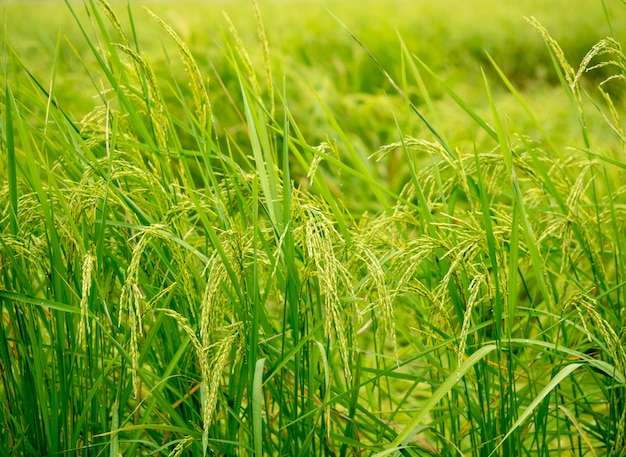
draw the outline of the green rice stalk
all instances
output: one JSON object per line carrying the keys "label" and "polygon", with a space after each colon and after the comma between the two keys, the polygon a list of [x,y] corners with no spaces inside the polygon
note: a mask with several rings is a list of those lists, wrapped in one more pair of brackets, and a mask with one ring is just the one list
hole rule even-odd
{"label": "green rice stalk", "polygon": [[[562,252],[561,273],[571,266],[570,265],[574,258],[571,251],[571,245],[574,235],[573,230],[573,226],[578,226],[581,239],[590,243],[590,239],[587,233],[586,225],[583,221],[591,220],[592,215],[587,213],[584,209],[589,205],[586,198],[581,202],[585,192],[592,181],[587,179],[587,174],[593,170],[594,163],[586,161],[582,165],[583,167],[573,185],[565,203],[568,209],[568,212],[562,226],[556,231],[562,233]],[[592,261],[598,266],[602,268],[603,264],[595,254],[595,250],[592,249],[588,252],[593,256]]]}
{"label": "green rice stalk", "polygon": [[94,264],[94,259],[92,255],[86,254],[84,257],[82,268],[82,285],[80,306],[81,312],[78,334],[81,341],[86,345],[87,343],[86,334],[88,325],[89,305],[89,300],[91,292],[92,282],[93,280],[92,275]]}
{"label": "green rice stalk", "polygon": [[186,436],[178,442],[174,449],[170,452],[169,457],[179,457],[184,454],[183,453],[195,440],[196,439],[192,436]]}
{"label": "green rice stalk", "polygon": [[179,49],[179,52],[189,79],[197,114],[201,128],[208,128],[207,120],[212,122],[213,116],[208,94],[202,74],[197,64],[185,42],[181,39],[177,33],[159,17],[146,7],[146,10],[174,41]]}
{"label": "green rice stalk", "polygon": [[126,273],[126,278],[121,290],[118,322],[121,324],[124,311],[126,311],[131,334],[130,345],[130,353],[133,385],[135,393],[135,398],[138,399],[140,387],[138,374],[139,366],[139,338],[144,336],[143,323],[143,315],[144,311],[142,304],[145,297],[140,284],[139,275],[140,265],[145,250],[149,242],[154,238],[167,241],[169,239],[163,235],[164,226],[156,224],[145,228],[140,233],[139,240],[133,250],[131,261]]}
{"label": "green rice stalk", "polygon": [[244,66],[246,73],[254,91],[256,94],[260,95],[261,93],[260,87],[254,70],[250,56],[236,28],[227,13],[223,11],[223,15],[228,25],[229,30],[235,41],[235,49]]}
{"label": "green rice stalk", "polygon": [[241,324],[237,323],[232,325],[224,330],[228,332],[226,336],[212,347],[204,350],[214,349],[215,354],[209,362],[206,351],[201,360],[201,366],[204,366],[203,371],[203,381],[207,389],[206,399],[203,410],[204,435],[208,436],[209,429],[217,403],[218,395],[218,390],[221,384],[224,369],[228,361],[228,356],[233,348],[233,345],[242,338],[240,334],[243,328]]}
{"label": "green rice stalk", "polygon": [[323,154],[329,154],[339,160],[339,152],[338,147],[336,142],[328,139],[314,148],[317,151],[321,153],[321,154],[315,154],[309,166],[309,169],[307,173],[307,177],[311,186],[313,186],[315,176],[323,160]]}
{"label": "green rice stalk", "polygon": [[[195,331],[194,331],[189,322],[190,321],[176,311],[168,308],[155,308],[154,312],[158,312],[173,318],[177,322],[180,327],[190,339],[192,343],[194,348],[199,356],[204,355],[205,349],[198,338]],[[205,357],[199,357],[199,360],[202,361]]]}
{"label": "green rice stalk", "polygon": [[117,16],[111,7],[109,3],[105,0],[98,0],[98,6],[102,8],[111,23],[114,27],[123,43],[124,47],[129,47],[129,43],[126,37],[126,35]]}
{"label": "green rice stalk", "polygon": [[[621,339],[611,325],[600,313],[596,308],[595,300],[591,296],[579,291],[572,294],[568,301],[582,313],[584,311],[589,317],[587,319],[594,323],[595,327],[604,341],[610,356],[613,361],[615,367],[619,370],[621,374],[626,376],[626,350]],[[589,329],[586,324],[582,325],[588,333]]]}
{"label": "green rice stalk", "polygon": [[164,149],[167,145],[167,140],[168,126],[167,119],[164,113],[165,109],[155,75],[150,64],[145,57],[127,46],[123,45],[117,45],[117,47],[131,58],[136,67],[137,76],[145,75],[148,83],[149,91],[148,99],[150,104],[149,110],[158,145]]}
{"label": "green rice stalk", "polygon": [[252,0],[254,12],[255,20],[257,24],[257,29],[258,37],[261,43],[266,77],[266,81],[270,98],[270,116],[274,118],[275,110],[275,102],[273,81],[272,72],[272,67],[270,57],[269,46],[265,31],[265,29],[260,10],[257,0]]}
{"label": "green rice stalk", "polygon": [[326,335],[330,338],[334,335],[337,339],[343,364],[344,373],[347,379],[351,379],[350,358],[348,347],[348,335],[344,324],[345,314],[341,301],[339,288],[343,286],[349,289],[350,285],[349,273],[335,254],[334,241],[342,242],[341,237],[336,231],[331,220],[321,209],[311,204],[301,202],[297,208],[296,218],[301,220],[302,224],[298,232],[308,258],[312,260],[315,266],[315,275],[319,282],[321,291],[324,295],[324,301],[327,318],[325,325]]}
{"label": "green rice stalk", "polygon": [[[594,325],[594,329],[599,332],[606,346],[609,355],[613,361],[613,365],[619,372],[622,377],[626,375],[626,347],[622,338],[615,331],[612,326],[599,312],[594,298],[580,291],[576,291],[568,298],[568,305],[575,307],[581,319],[583,327],[589,339],[593,338],[587,321],[591,321]],[[626,445],[626,432],[624,428],[626,424],[626,410],[620,412],[620,417],[617,427],[617,431],[612,451],[616,453]]]}
{"label": "green rice stalk", "polygon": [[[457,360],[459,367],[462,363],[465,355],[466,346],[470,328],[472,321],[472,312],[481,301],[478,297],[481,290],[481,286],[485,283],[485,275],[478,274],[472,278],[468,288],[468,296],[460,336],[459,334],[458,356],[458,360]],[[497,321],[495,325],[500,325]]]}
{"label": "green rice stalk", "polygon": [[623,144],[626,144],[626,135],[621,125],[621,121],[620,116],[614,102],[609,93],[602,89],[602,87],[598,87],[599,90],[609,109],[611,116],[611,121],[605,117],[608,123],[611,127],[617,134],[621,140]]}
{"label": "green rice stalk", "polygon": [[538,30],[554,54],[559,64],[562,68],[564,72],[564,76],[569,86],[574,94],[579,105],[581,104],[581,100],[579,91],[575,90],[576,86],[575,82],[576,80],[576,73],[568,62],[562,49],[556,40],[552,37],[548,31],[536,18],[532,16],[526,19],[534,28]]}
{"label": "green rice stalk", "polygon": [[[378,341],[385,341],[388,337],[391,341],[392,350],[396,359],[396,363],[399,363],[396,332],[395,318],[393,307],[393,294],[387,283],[386,276],[380,261],[368,247],[364,245],[358,245],[355,254],[365,265],[369,274],[372,278],[377,297],[374,307],[377,311],[380,318],[380,324],[377,329],[378,337]],[[375,293],[371,290],[370,294]]]}
{"label": "green rice stalk", "polygon": [[220,291],[222,283],[227,277],[226,271],[218,255],[214,254],[210,259],[206,267],[207,273],[206,286],[201,305],[201,319],[200,334],[203,346],[208,347],[209,343],[214,336],[224,311],[220,306]]}
{"label": "green rice stalk", "polygon": [[[612,37],[608,37],[595,44],[585,56],[581,62],[574,78],[571,84],[572,89],[577,86],[583,74],[593,70],[608,66],[614,66],[621,73],[610,76],[601,82],[600,86],[604,85],[611,80],[618,79],[624,80],[626,73],[626,58],[619,42]],[[595,58],[604,55],[608,55],[614,58],[611,60],[603,61],[595,65],[591,65],[591,61]]]}

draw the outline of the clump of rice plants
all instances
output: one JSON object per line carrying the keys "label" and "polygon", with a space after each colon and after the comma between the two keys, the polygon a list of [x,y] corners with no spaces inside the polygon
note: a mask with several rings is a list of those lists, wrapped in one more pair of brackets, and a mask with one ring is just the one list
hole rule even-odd
{"label": "clump of rice plants", "polygon": [[[392,92],[380,97],[394,113],[372,138],[395,137],[369,150],[318,90],[316,114],[309,117],[310,98],[301,104],[291,88],[305,86],[299,75],[281,68],[263,21],[264,5],[251,2],[258,47],[250,47],[227,13],[222,44],[223,72],[203,64],[174,25],[150,9],[120,8],[103,0],[67,5],[81,39],[74,56],[93,86],[78,89],[95,96],[87,116],[75,117],[55,94],[63,46],[60,38],[49,82],[42,80],[6,41],[2,60],[0,201],[7,202],[0,209],[0,455],[7,455],[339,455],[626,455],[626,318],[623,308],[626,290],[626,193],[622,181],[626,166],[619,91],[626,74],[626,58],[615,36],[602,39],[575,68],[550,32],[532,17],[526,27],[542,39],[564,102],[569,103],[568,135],[546,128],[531,101],[487,53],[480,83],[484,105],[472,107],[400,38],[396,48],[401,70],[399,77],[348,26],[335,22]],[[437,111],[431,91],[446,95],[468,120],[471,135],[445,135],[454,128]],[[160,38],[159,54],[143,50],[138,21],[148,21]],[[307,137],[321,126],[306,123],[324,118],[325,141]],[[599,86],[586,75],[602,70]]]}

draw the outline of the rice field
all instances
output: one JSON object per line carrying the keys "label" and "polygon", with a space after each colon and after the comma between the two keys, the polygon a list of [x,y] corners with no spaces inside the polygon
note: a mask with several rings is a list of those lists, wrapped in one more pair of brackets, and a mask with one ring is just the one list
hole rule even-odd
{"label": "rice field", "polygon": [[491,0],[321,2],[297,1],[170,2],[0,2],[3,31],[0,84],[0,457],[17,456],[512,456],[626,456],[626,137],[624,130],[626,58],[622,49],[626,5],[614,0],[581,2],[522,0],[510,6]]}

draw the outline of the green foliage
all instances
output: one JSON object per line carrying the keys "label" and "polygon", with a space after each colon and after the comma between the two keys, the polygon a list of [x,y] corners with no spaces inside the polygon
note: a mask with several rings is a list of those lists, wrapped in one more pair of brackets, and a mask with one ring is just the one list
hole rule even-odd
{"label": "green foliage", "polygon": [[[479,455],[626,455],[626,245],[625,136],[620,122],[626,59],[610,24],[625,13],[602,3],[575,11],[577,36],[563,33],[573,26],[531,0],[517,3],[513,16],[505,6],[495,7],[484,21],[467,21],[461,1],[439,6],[391,2],[377,19],[382,4],[327,3],[332,15],[315,4],[252,3],[247,16],[233,13],[243,5],[224,6],[227,14],[183,16],[189,7],[154,3],[149,10],[99,1],[66,4],[63,33],[45,22],[61,7],[42,3],[36,37],[10,22],[3,44],[1,100],[0,223],[0,455]],[[3,5],[7,24],[27,7]]]}

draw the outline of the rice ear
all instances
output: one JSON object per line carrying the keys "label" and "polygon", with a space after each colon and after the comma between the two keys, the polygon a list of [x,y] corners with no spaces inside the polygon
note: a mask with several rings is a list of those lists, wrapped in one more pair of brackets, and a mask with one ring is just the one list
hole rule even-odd
{"label": "rice ear", "polygon": [[173,29],[158,16],[149,9],[145,8],[150,15],[166,32],[174,41],[177,46],[190,82],[190,85],[194,100],[199,121],[201,127],[208,128],[207,122],[212,122],[212,110],[203,76],[196,62],[187,45]]}

